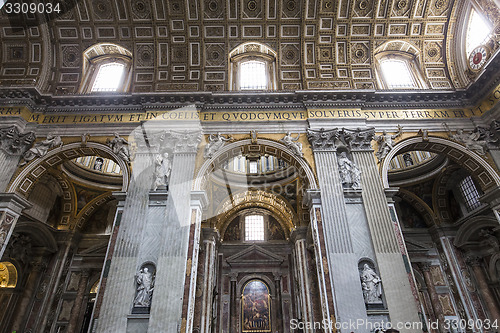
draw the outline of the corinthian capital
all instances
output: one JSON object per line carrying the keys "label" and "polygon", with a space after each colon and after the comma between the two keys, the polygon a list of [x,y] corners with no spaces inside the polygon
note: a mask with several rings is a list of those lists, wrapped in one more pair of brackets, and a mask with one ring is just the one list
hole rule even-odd
{"label": "corinthian capital", "polygon": [[31,146],[36,138],[34,133],[30,132],[22,134],[19,131],[16,126],[11,126],[11,127],[0,129],[0,150],[1,150],[10,155],[21,155],[25,153]]}
{"label": "corinthian capital", "polygon": [[375,128],[360,129],[362,128],[353,129],[349,129],[343,128],[339,133],[341,139],[345,145],[349,147],[351,151],[362,150],[372,150],[371,143],[375,134]]}
{"label": "corinthian capital", "polygon": [[307,136],[313,150],[318,151],[332,151],[336,149],[336,145],[335,142],[338,138],[338,129],[326,130],[322,128],[318,130],[307,129]]}
{"label": "corinthian capital", "polygon": [[189,132],[172,132],[172,135],[175,140],[174,153],[196,153],[202,137],[201,132],[198,131],[194,132]]}

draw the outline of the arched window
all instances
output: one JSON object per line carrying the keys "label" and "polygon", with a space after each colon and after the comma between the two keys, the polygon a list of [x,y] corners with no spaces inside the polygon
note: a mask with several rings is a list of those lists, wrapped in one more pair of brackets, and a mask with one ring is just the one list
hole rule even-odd
{"label": "arched window", "polygon": [[460,181],[459,184],[460,191],[464,200],[465,205],[468,213],[472,211],[480,206],[479,197],[479,193],[473,181],[471,176],[467,176]]}
{"label": "arched window", "polygon": [[230,90],[276,90],[276,53],[270,48],[263,44],[253,42],[249,42],[241,45],[232,50],[229,55]]}
{"label": "arched window", "polygon": [[492,28],[487,21],[483,19],[479,13],[472,7],[467,26],[466,41],[466,52],[467,58],[473,50],[477,47],[485,43],[488,39],[491,32]]}
{"label": "arched window", "polygon": [[264,241],[265,239],[264,217],[261,215],[245,215],[245,241]]}
{"label": "arched window", "polygon": [[379,86],[384,89],[423,89],[427,87],[421,75],[416,57],[412,54],[404,52],[394,52],[386,51],[375,55],[377,71],[377,78],[379,82]]}
{"label": "arched window", "polygon": [[131,80],[132,56],[131,52],[124,48],[114,44],[101,43],[88,48],[84,53],[83,77],[79,92],[82,93],[99,93],[122,92],[128,91]]}

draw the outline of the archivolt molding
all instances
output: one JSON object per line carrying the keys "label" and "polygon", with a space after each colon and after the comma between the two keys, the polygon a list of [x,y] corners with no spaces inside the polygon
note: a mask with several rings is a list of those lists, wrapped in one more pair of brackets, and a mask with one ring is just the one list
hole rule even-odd
{"label": "archivolt molding", "polygon": [[383,162],[380,169],[384,187],[389,188],[388,174],[390,163],[394,156],[401,152],[413,150],[428,151],[447,156],[469,172],[473,178],[477,181],[484,193],[490,188],[500,185],[500,177],[496,171],[483,159],[477,154],[467,149],[463,146],[455,142],[445,139],[437,137],[430,137],[425,142],[422,137],[414,137],[404,140],[395,145],[393,149],[388,153]]}
{"label": "archivolt molding", "polygon": [[407,202],[414,208],[423,216],[428,227],[433,226],[437,220],[435,215],[431,208],[426,204],[423,200],[413,193],[409,191],[404,189],[400,189],[398,195],[400,197]]}
{"label": "archivolt molding", "polygon": [[[100,195],[85,205],[85,206],[78,214],[75,218],[77,228],[82,228],[84,224],[92,215],[99,207],[110,201],[114,199],[112,193],[107,192]],[[70,225],[70,229],[74,229],[75,225]]]}
{"label": "archivolt molding", "polygon": [[288,233],[299,224],[298,218],[290,204],[284,199],[272,193],[265,191],[245,191],[233,195],[232,198],[228,198],[218,207],[216,215],[216,226],[222,237],[228,225],[237,214],[243,210],[253,208],[264,208],[273,214]]}
{"label": "archivolt molding", "polygon": [[38,179],[48,170],[64,162],[78,157],[85,156],[97,155],[114,160],[120,167],[123,173],[123,181],[121,191],[127,192],[130,175],[129,166],[113,152],[111,148],[102,144],[94,142],[88,142],[84,145],[80,142],[63,145],[62,147],[53,149],[46,154],[43,158],[36,159],[25,166],[13,180],[7,190],[7,192],[16,192],[27,197]]}
{"label": "archivolt molding", "polygon": [[213,154],[212,158],[205,161],[199,170],[194,183],[193,191],[202,191],[207,179],[207,175],[219,165],[223,161],[231,157],[237,155],[245,149],[245,146],[248,146],[249,151],[256,152],[262,152],[281,158],[288,163],[296,167],[299,171],[299,173],[303,172],[308,184],[307,183],[308,189],[318,189],[317,181],[313,172],[305,159],[296,156],[293,151],[282,144],[266,139],[257,139],[256,143],[252,143],[251,139],[245,139],[227,144],[218,151]]}
{"label": "archivolt molding", "polygon": [[477,236],[481,229],[489,229],[498,227],[498,221],[494,217],[486,216],[476,216],[469,219],[461,225],[457,232],[456,237],[453,244],[459,248],[466,245],[471,241],[471,237]]}

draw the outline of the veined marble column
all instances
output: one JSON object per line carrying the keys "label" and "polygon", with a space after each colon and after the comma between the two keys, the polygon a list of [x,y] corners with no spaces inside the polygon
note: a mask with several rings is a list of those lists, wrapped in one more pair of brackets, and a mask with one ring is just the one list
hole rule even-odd
{"label": "veined marble column", "polygon": [[213,302],[213,293],[215,285],[215,273],[217,253],[216,247],[219,239],[218,230],[210,228],[205,228],[202,230],[203,234],[203,243],[205,247],[205,266],[203,288],[203,294],[201,314],[201,320],[200,333],[211,333]]}
{"label": "veined marble column", "polygon": [[432,302],[431,303],[434,313],[438,320],[439,328],[443,333],[445,330],[443,326],[445,322],[445,317],[444,319],[443,311],[434,283],[432,276],[430,271],[431,265],[427,263],[421,264],[421,269],[423,273],[425,282]]}
{"label": "veined marble column", "polygon": [[299,227],[301,228],[294,229],[291,235],[291,238],[295,246],[294,252],[297,274],[299,290],[298,290],[301,302],[300,306],[302,315],[302,322],[306,324],[305,333],[313,332],[312,328],[314,319],[313,312],[313,306],[310,288],[310,278],[307,271],[306,239],[307,229],[306,227]]}
{"label": "veined marble column", "polygon": [[88,270],[83,270],[81,274],[79,283],[77,293],[71,313],[70,320],[67,331],[70,332],[75,332],[80,318],[80,313],[82,306],[82,302],[84,298],[87,285],[90,273]]}
{"label": "veined marble column", "polygon": [[[345,141],[349,146],[355,162],[359,167],[361,171],[362,196],[378,267],[390,318],[392,323],[419,323],[417,303],[412,293],[410,280],[411,272],[406,270],[403,254],[400,250],[389,211],[387,200],[371,145],[374,134],[374,129],[361,130],[344,131]],[[404,329],[402,331],[409,332],[418,330]]]}
{"label": "veined marble column", "polygon": [[[201,239],[201,221],[203,208],[207,205],[208,201],[205,191],[193,191],[191,194],[191,214],[188,247],[186,274],[184,286],[182,322],[186,321],[185,332],[192,332],[194,323],[195,298],[196,292],[196,287],[198,272],[199,250]],[[184,331],[183,326],[181,326],[181,331]]]}
{"label": "veined marble column", "polygon": [[468,265],[472,266],[472,268],[478,284],[478,287],[490,314],[491,318],[489,318],[493,321],[497,320],[500,321],[500,312],[497,304],[489,287],[487,279],[482,269],[481,264],[481,259],[478,257],[467,257],[466,261]]}
{"label": "veined marble column", "polygon": [[[358,258],[354,252],[345,204],[343,187],[339,175],[336,151],[337,130],[317,130],[308,130],[308,137],[313,150],[321,195],[321,212],[323,233],[326,245],[326,251],[332,289],[335,300],[336,312],[336,321],[342,323],[357,322],[357,320],[368,321],[361,286],[358,267]],[[364,326],[356,327],[356,332],[366,332],[369,330]]]}

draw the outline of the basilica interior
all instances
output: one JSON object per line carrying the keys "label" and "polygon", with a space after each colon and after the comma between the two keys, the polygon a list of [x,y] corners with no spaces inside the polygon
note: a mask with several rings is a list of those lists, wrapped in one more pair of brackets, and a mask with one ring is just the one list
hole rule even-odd
{"label": "basilica interior", "polygon": [[413,332],[499,332],[500,320],[500,0],[118,0],[10,1],[0,1],[0,333],[38,332],[43,333],[150,333],[337,332],[346,333]]}

